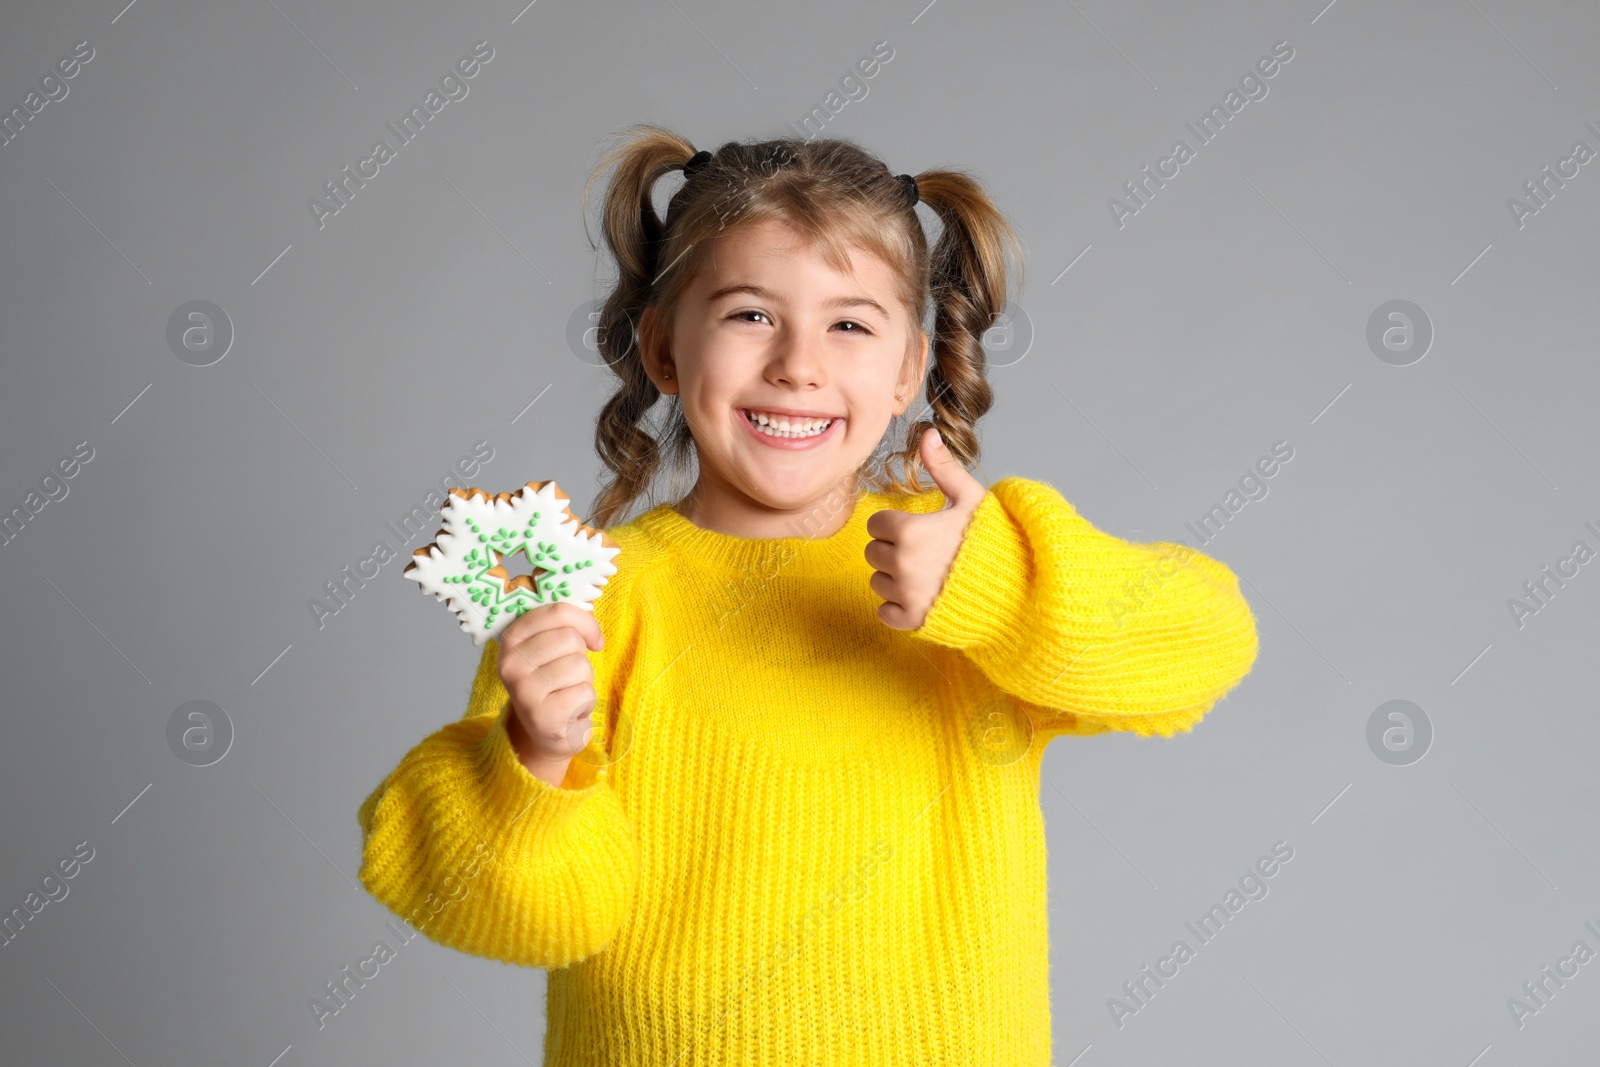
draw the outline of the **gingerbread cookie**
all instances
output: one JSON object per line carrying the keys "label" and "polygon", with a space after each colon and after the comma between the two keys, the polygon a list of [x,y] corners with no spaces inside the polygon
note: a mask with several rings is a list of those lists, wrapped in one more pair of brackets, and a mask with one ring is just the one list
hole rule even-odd
{"label": "gingerbread cookie", "polygon": [[[514,493],[489,494],[485,490],[452,488],[441,513],[445,524],[433,543],[419,548],[403,574],[419,582],[422,590],[447,603],[478,646],[498,636],[513,619],[539,605],[564,600],[588,609],[616,568],[613,562],[621,548],[602,531],[581,524],[568,508],[569,499],[553,481],[530,482]],[[522,552],[533,573],[511,576],[502,561]]]}

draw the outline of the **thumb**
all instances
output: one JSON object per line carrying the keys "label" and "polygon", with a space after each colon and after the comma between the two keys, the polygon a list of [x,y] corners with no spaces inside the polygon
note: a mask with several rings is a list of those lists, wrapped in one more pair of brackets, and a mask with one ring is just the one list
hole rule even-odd
{"label": "thumb", "polygon": [[942,441],[937,428],[930,427],[923,435],[919,443],[919,453],[923,464],[947,500],[947,506],[959,506],[980,499],[988,490],[972,475]]}

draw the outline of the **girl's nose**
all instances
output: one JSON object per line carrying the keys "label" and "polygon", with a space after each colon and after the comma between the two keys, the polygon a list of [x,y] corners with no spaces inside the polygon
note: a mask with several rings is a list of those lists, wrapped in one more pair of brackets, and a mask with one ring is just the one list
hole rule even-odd
{"label": "girl's nose", "polygon": [[808,332],[791,331],[776,341],[770,370],[774,376],[795,386],[819,384],[825,381],[825,371],[821,341]]}

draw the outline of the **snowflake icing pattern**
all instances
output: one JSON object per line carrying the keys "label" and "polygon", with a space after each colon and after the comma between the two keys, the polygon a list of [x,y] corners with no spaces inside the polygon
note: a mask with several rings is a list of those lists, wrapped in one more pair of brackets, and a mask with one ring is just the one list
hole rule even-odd
{"label": "snowflake icing pattern", "polygon": [[[445,524],[433,543],[419,548],[403,574],[449,605],[477,646],[497,637],[513,619],[539,605],[565,600],[587,608],[616,569],[613,561],[621,548],[603,532],[579,523],[567,507],[569,500],[553,482],[530,482],[514,493],[490,494],[480,489],[453,489],[441,512]],[[506,557],[522,552],[533,569],[531,574],[512,577],[503,564]]]}

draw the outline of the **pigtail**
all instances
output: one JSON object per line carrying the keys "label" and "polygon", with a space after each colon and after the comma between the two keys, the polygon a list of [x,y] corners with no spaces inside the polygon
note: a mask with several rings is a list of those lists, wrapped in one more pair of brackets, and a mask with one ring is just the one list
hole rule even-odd
{"label": "pigtail", "polygon": [[[986,378],[986,356],[980,339],[1002,317],[1007,305],[1008,279],[1007,248],[1015,252],[1018,289],[1023,277],[1023,260],[1018,236],[978,182],[964,172],[935,169],[915,176],[921,201],[939,216],[943,229],[929,259],[929,286],[934,306],[925,412],[932,418],[916,417],[906,430],[905,449],[892,454],[884,467],[888,491],[921,493],[930,488],[922,483],[919,441],[928,427],[936,425],[946,446],[968,467],[977,466],[980,450],[975,423],[993,404],[993,392]],[[905,469],[903,479],[890,468],[897,462]]]}
{"label": "pigtail", "polygon": [[631,136],[606,156],[591,173],[584,191],[584,225],[588,237],[587,205],[590,187],[602,171],[617,164],[603,200],[601,223],[603,239],[617,266],[619,278],[600,311],[597,333],[599,350],[620,384],[597,418],[595,434],[596,453],[612,475],[603,484],[586,524],[601,528],[609,526],[641,496],[646,494],[664,457],[680,467],[693,443],[678,408],[664,443],[640,424],[662,394],[646,373],[639,352],[639,323],[655,280],[664,227],[653,206],[652,193],[657,178],[679,169],[696,153],[692,144],[668,130],[645,123],[630,127]]}

